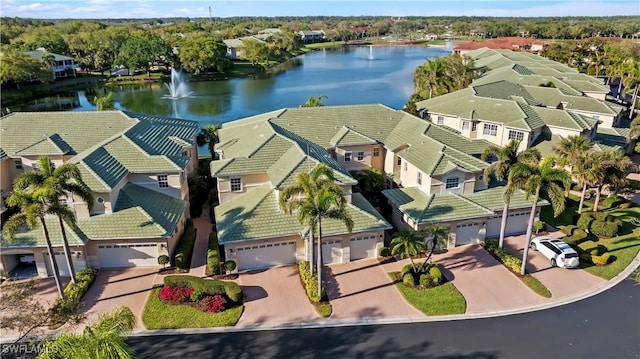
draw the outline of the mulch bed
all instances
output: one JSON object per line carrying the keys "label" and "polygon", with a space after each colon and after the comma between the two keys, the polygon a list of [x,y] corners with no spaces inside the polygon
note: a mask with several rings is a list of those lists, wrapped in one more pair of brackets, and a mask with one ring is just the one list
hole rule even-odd
{"label": "mulch bed", "polygon": [[184,270],[178,269],[174,267],[166,267],[168,268],[163,268],[158,271],[160,275],[161,274],[163,275],[176,274],[182,274],[187,273],[190,271],[188,270]]}

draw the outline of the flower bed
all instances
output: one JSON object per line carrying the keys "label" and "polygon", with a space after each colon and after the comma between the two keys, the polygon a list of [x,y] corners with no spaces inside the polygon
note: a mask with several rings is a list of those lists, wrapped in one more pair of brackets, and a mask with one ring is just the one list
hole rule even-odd
{"label": "flower bed", "polygon": [[227,301],[222,294],[207,295],[200,291],[196,292],[193,288],[183,287],[172,287],[164,286],[158,293],[159,299],[165,304],[178,305],[182,304],[191,306],[204,312],[213,313],[218,313],[224,311]]}

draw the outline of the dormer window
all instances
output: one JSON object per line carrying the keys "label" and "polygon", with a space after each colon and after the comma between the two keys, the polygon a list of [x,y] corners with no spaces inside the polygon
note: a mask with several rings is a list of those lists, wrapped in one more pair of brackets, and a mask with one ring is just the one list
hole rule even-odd
{"label": "dormer window", "polygon": [[437,124],[439,125],[443,125],[444,121],[444,117],[442,116],[438,116],[437,119]]}
{"label": "dormer window", "polygon": [[450,178],[446,179],[446,189],[454,189],[459,188],[459,178],[457,177],[453,178]]}
{"label": "dormer window", "polygon": [[373,151],[373,157],[379,157],[380,153],[380,149],[378,148],[374,148]]}
{"label": "dormer window", "polygon": [[462,125],[461,129],[464,131],[470,130],[469,129],[469,121],[462,121]]}
{"label": "dormer window", "polygon": [[234,192],[238,192],[242,191],[242,179],[238,177],[236,178],[232,178],[230,179],[230,183],[231,191]]}
{"label": "dormer window", "polygon": [[167,188],[169,187],[168,182],[168,176],[166,175],[158,175],[157,178],[159,188]]}
{"label": "dormer window", "polygon": [[14,162],[16,170],[17,169],[22,169],[23,167],[22,161],[20,160],[15,160]]}
{"label": "dormer window", "polygon": [[344,157],[344,162],[350,162],[351,160],[351,152],[345,152]]}

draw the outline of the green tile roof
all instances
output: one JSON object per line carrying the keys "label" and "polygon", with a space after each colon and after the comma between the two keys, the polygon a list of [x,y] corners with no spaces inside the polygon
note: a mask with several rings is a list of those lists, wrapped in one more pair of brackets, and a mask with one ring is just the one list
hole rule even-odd
{"label": "green tile roof", "polygon": [[[287,214],[280,209],[274,192],[269,184],[254,188],[230,201],[215,207],[216,221],[216,226],[220,243],[232,243],[306,233],[307,229],[298,222],[296,214]],[[381,229],[387,229],[392,227],[378,214],[374,214],[375,210],[358,194],[353,194],[353,204],[348,205],[347,211],[354,222],[353,232]],[[329,235],[347,233],[346,227],[340,221],[325,219],[323,223],[323,235]]]}
{"label": "green tile roof", "polygon": [[460,135],[460,132],[446,126],[442,126],[430,123],[424,133],[429,137],[447,146],[455,148],[467,154],[478,155],[487,147],[492,144],[488,141],[483,139],[470,139]]}
{"label": "green tile roof", "polygon": [[547,132],[543,132],[533,142],[530,147],[534,147],[539,150],[539,151],[543,157],[554,154],[553,148],[559,145],[562,137],[558,135],[552,135]]}
{"label": "green tile roof", "polygon": [[[437,194],[428,195],[415,187],[383,190],[383,194],[397,207],[414,221],[419,224],[426,224],[491,216],[496,212],[502,209],[504,205],[503,195],[505,187],[497,187],[486,190],[464,195],[452,194]],[[532,202],[527,200],[523,191],[517,191],[512,197],[510,208],[526,208],[531,206]],[[538,206],[548,205],[547,200],[539,200]]]}
{"label": "green tile roof", "polygon": [[[39,224],[32,230],[31,230],[25,226],[20,233],[17,233],[14,241],[10,242],[7,241],[0,231],[0,247],[6,248],[17,247],[46,247],[46,242],[42,228],[43,227]],[[58,220],[57,216],[45,216],[45,222],[48,230],[51,243],[53,247],[58,247],[62,246],[63,242]],[[86,237],[78,228],[74,229],[70,228],[66,223],[64,225],[69,245],[84,245],[86,241]]]}
{"label": "green tile roof", "polygon": [[531,108],[542,120],[548,126],[570,129],[582,132],[583,130],[592,128],[592,124],[588,123],[578,116],[567,111],[555,109],[553,108],[537,107],[532,106]]}
{"label": "green tile roof", "polygon": [[332,145],[337,147],[342,146],[356,145],[367,144],[374,144],[379,142],[345,126],[343,126],[330,141]]}
{"label": "green tile roof", "polygon": [[566,95],[556,88],[551,88],[531,86],[524,86],[527,92],[538,101],[546,106],[555,107],[562,102],[566,103],[565,110],[579,110],[612,115],[616,115],[618,113],[604,103],[606,102],[597,99],[585,96],[576,96]]}

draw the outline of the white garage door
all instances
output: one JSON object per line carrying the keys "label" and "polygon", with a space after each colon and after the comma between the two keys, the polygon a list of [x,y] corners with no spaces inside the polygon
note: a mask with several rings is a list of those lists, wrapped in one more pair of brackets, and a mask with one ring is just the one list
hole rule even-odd
{"label": "white garage door", "polygon": [[[67,263],[64,252],[55,252],[55,259],[58,265],[60,276],[69,277],[70,275],[69,269]],[[72,254],[71,256],[73,265],[76,272],[86,268],[86,265],[85,261]],[[45,253],[44,256],[45,263],[48,275],[53,277],[53,271],[49,257],[48,253]]]}
{"label": "white garage door", "polygon": [[525,233],[527,229],[527,225],[530,213],[530,211],[524,212],[511,213],[507,220],[507,224],[505,232],[507,235],[520,234]]}
{"label": "white garage door", "polygon": [[264,243],[264,244],[249,246],[240,246],[236,247],[237,265],[239,270],[256,269],[279,265],[293,264],[296,263],[296,258],[295,254],[296,250],[296,245],[295,241],[290,241],[288,242]]}
{"label": "white garage door", "polygon": [[468,244],[474,242],[478,239],[478,234],[480,227],[480,222],[472,223],[461,224],[456,226],[456,246]]}
{"label": "white garage door", "polygon": [[158,255],[157,244],[155,243],[142,243],[138,244],[107,244],[98,246],[98,257],[102,268],[108,268],[131,267],[137,266],[142,267],[159,266],[157,260]]}
{"label": "white garage door", "polygon": [[322,250],[322,260],[324,264],[338,263],[342,263],[342,246],[340,240],[332,240],[324,241],[323,239]]}
{"label": "white garage door", "polygon": [[500,214],[499,216],[495,216],[490,218],[487,223],[486,233],[486,237],[499,237],[500,233],[501,220],[502,216]]}
{"label": "white garage door", "polygon": [[376,247],[376,239],[375,235],[371,236],[366,236],[354,237],[350,239],[350,260],[356,260],[366,258],[377,258]]}

